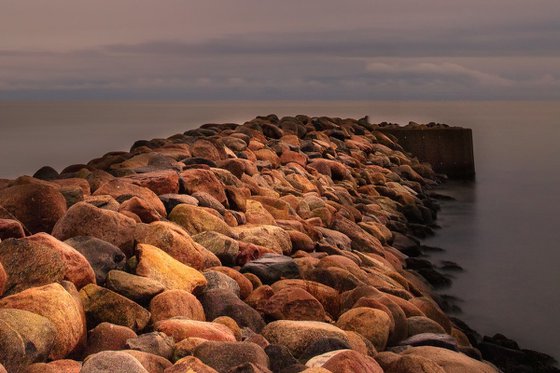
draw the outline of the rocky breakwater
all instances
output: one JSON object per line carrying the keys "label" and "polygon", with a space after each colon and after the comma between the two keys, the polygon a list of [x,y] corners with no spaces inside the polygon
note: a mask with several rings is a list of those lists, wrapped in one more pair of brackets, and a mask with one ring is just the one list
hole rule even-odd
{"label": "rocky breakwater", "polygon": [[272,115],[237,124],[209,124],[168,138],[136,142],[129,152],[111,152],[86,164],[72,165],[59,172],[45,166],[34,175],[0,182],[0,372],[126,372],[175,373],[198,372],[334,372],[431,372],[497,372],[493,365],[483,360],[466,326],[449,318],[442,310],[428,280],[437,284],[440,278],[427,264],[412,271],[410,257],[418,247],[413,237],[430,233],[437,205],[427,196],[427,190],[439,182],[431,167],[406,154],[399,145],[365,121],[305,116],[278,118]]}

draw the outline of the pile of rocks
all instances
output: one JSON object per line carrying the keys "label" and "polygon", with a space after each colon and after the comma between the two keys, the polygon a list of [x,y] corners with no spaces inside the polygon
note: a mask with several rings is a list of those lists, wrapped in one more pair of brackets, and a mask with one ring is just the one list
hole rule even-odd
{"label": "pile of rocks", "polygon": [[213,372],[389,372],[497,372],[496,368],[484,361],[459,324],[454,322],[438,307],[427,279],[433,279],[434,269],[403,254],[417,245],[411,236],[428,234],[434,221],[436,206],[426,192],[439,181],[429,165],[420,163],[365,120],[299,116],[279,118],[271,114],[242,124],[210,124],[164,139],[136,142],[129,152],[113,152],[81,165],[71,165],[59,173],[45,166],[33,176],[0,181],[0,362],[8,372],[148,372],[152,373]]}

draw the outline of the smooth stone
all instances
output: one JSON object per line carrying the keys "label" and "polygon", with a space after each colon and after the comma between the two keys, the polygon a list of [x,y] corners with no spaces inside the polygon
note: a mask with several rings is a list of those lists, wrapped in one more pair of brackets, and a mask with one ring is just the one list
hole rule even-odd
{"label": "smooth stone", "polygon": [[303,321],[307,320],[312,321],[327,321],[326,313],[321,303],[309,293],[303,289],[295,287],[293,288],[285,288],[275,292],[273,296],[269,298],[264,307],[265,315],[276,320],[282,319]]}
{"label": "smooth stone", "polygon": [[480,361],[471,358],[464,354],[437,347],[427,346],[422,346],[418,347],[411,347],[400,354],[405,356],[409,355],[423,357],[437,364],[447,373],[479,372],[480,373],[499,373],[496,369],[490,365]]}
{"label": "smooth stone", "polygon": [[228,370],[227,373],[273,373],[272,371],[265,367],[261,365],[256,364],[247,362],[236,366]]}
{"label": "smooth stone", "polygon": [[223,234],[229,237],[237,238],[237,234],[223,220],[207,211],[203,208],[184,204],[182,204],[175,207],[169,215],[169,219],[182,227],[192,236],[207,231],[215,231]]}
{"label": "smooth stone", "polygon": [[194,197],[198,202],[198,206],[203,207],[207,207],[215,210],[222,215],[224,214],[226,210],[223,204],[215,198],[215,197],[208,193],[199,191],[192,193],[192,197]]}
{"label": "smooth stone", "polygon": [[270,369],[274,372],[279,372],[288,367],[298,364],[298,360],[294,358],[287,346],[276,344],[269,344],[264,350],[269,357],[270,365]]}
{"label": "smooth stone", "polygon": [[53,236],[62,241],[78,236],[92,236],[108,242],[120,248],[125,254],[129,255],[132,251],[134,240],[134,231],[136,224],[134,220],[120,213],[104,209],[98,208],[86,202],[79,202],[71,207],[65,215],[58,221],[53,230]]}
{"label": "smooth stone", "polygon": [[351,344],[338,338],[326,337],[317,340],[310,344],[304,351],[299,358],[301,362],[306,362],[316,356],[324,354],[331,351],[351,349]]}
{"label": "smooth stone", "polygon": [[201,297],[201,302],[204,308],[207,319],[212,320],[220,316],[228,316],[235,320],[240,327],[247,327],[258,333],[265,325],[265,323],[259,313],[240,299],[233,293],[227,290],[215,289],[203,293]]}
{"label": "smooth stone", "polygon": [[157,247],[165,252],[175,259],[184,264],[194,268],[200,270],[213,266],[220,265],[220,260],[210,251],[203,246],[193,240],[189,234],[181,227],[170,222],[154,222],[150,224],[138,224],[135,231],[135,238],[137,242],[151,245]]}
{"label": "smooth stone", "polygon": [[222,263],[229,265],[234,265],[240,250],[239,243],[235,240],[223,234],[212,231],[206,231],[201,233],[197,234],[192,237],[193,240],[206,248],[218,257]]}
{"label": "smooth stone", "polygon": [[151,301],[149,307],[151,314],[151,319],[152,323],[176,317],[182,317],[194,320],[202,321],[206,321],[206,317],[201,302],[193,295],[186,291],[178,289],[165,291],[155,296]]}
{"label": "smooth stone", "polygon": [[138,373],[151,373],[143,367],[139,361],[128,353],[121,351],[103,351],[98,353],[91,355],[84,361],[82,369],[80,373],[113,373],[117,372]]}
{"label": "smooth stone", "polygon": [[239,297],[240,295],[240,286],[235,280],[224,273],[212,270],[207,270],[203,272],[207,282],[206,290],[221,289],[227,290],[232,292]]}
{"label": "smooth stone", "polygon": [[74,360],[66,359],[61,359],[63,360],[58,360],[47,363],[36,363],[31,365],[27,367],[25,373],[80,373],[82,367],[82,363]]}
{"label": "smooth stone", "polygon": [[101,284],[105,283],[107,275],[111,270],[120,270],[124,269],[126,262],[126,256],[118,247],[110,243],[94,237],[82,236],[77,236],[64,241],[67,244],[71,246],[83,255],[92,267],[96,277],[97,284]]}
{"label": "smooth stone", "polygon": [[88,356],[102,351],[115,350],[122,350],[127,348],[126,342],[130,339],[137,337],[137,334],[131,329],[127,327],[106,322],[102,322],[88,332],[88,343],[83,356]]}
{"label": "smooth stone", "polygon": [[337,338],[348,343],[348,338],[345,332],[337,327],[328,323],[312,321],[277,320],[272,322],[265,326],[261,333],[270,343],[284,345],[289,348],[294,357],[299,358],[304,351],[312,344],[318,340],[325,337]]}
{"label": "smooth stone", "polygon": [[423,312],[426,316],[441,325],[447,333],[451,333],[452,324],[448,317],[433,300],[426,297],[417,297],[410,300],[410,302]]}
{"label": "smooth stone", "polygon": [[268,248],[281,255],[289,255],[292,250],[292,245],[290,236],[285,230],[277,226],[271,225],[251,225],[247,224],[233,228],[233,231],[238,234],[239,240]]}
{"label": "smooth stone", "polygon": [[19,221],[12,219],[6,219],[0,218],[0,240],[5,240],[9,238],[21,238],[25,237],[25,230],[23,226]]}
{"label": "smooth stone", "polygon": [[399,358],[388,366],[384,367],[385,373],[407,373],[411,372],[434,373],[446,373],[446,371],[440,366],[434,362],[428,359],[419,356],[407,355]]}
{"label": "smooth stone", "polygon": [[181,341],[187,338],[201,338],[209,340],[222,341],[236,341],[235,337],[232,331],[227,327],[221,324],[210,322],[199,321],[187,319],[183,317],[175,317],[175,318],[159,321],[154,324],[154,329],[167,335],[173,337],[175,341]]}
{"label": "smooth stone", "polygon": [[168,214],[179,204],[187,204],[195,206],[198,206],[198,200],[192,196],[181,194],[165,194],[163,195],[159,195],[160,200],[163,202],[165,207]]}
{"label": "smooth stone", "polygon": [[110,195],[118,201],[123,202],[123,199],[128,199],[131,197],[137,197],[146,202],[147,206],[155,210],[160,216],[165,217],[166,213],[165,207],[157,195],[149,189],[145,187],[137,185],[124,178],[119,178],[110,181],[104,184],[93,193],[93,195]]}
{"label": "smooth stone", "polygon": [[57,331],[52,348],[49,351],[49,358],[54,360],[62,358],[69,354],[78,344],[86,331],[84,323],[82,305],[68,292],[59,284],[50,284],[45,286],[30,288],[22,291],[16,294],[0,299],[0,308],[13,308],[28,311],[44,317],[51,321]]}
{"label": "smooth stone", "polygon": [[224,274],[231,278],[238,284],[239,288],[239,297],[244,300],[253,290],[253,285],[243,274],[236,270],[228,267],[222,266],[217,267],[212,267],[211,270],[219,272]]}
{"label": "smooth stone", "polygon": [[272,284],[282,279],[295,279],[300,278],[300,274],[299,269],[291,257],[287,256],[271,254],[264,254],[262,257],[247,263],[239,270],[243,273],[251,273],[255,275],[265,284]]}
{"label": "smooth stone", "polygon": [[305,366],[314,367],[321,367],[331,372],[344,373],[352,373],[356,372],[371,373],[383,373],[384,371],[378,363],[374,359],[370,357],[351,350],[340,350],[336,351],[332,351],[315,357],[307,362]]}
{"label": "smooth stone", "polygon": [[340,305],[339,292],[336,290],[328,286],[318,282],[300,279],[285,279],[277,281],[272,284],[272,288],[275,292],[285,288],[289,288],[298,287],[308,292],[320,302],[324,308],[326,312],[328,312],[332,318],[337,318],[340,310]]}
{"label": "smooth stone", "polygon": [[339,318],[336,324],[341,329],[354,331],[362,335],[371,342],[378,351],[381,351],[385,349],[388,340],[391,324],[391,318],[382,310],[366,307],[356,307],[342,314]]}
{"label": "smooth stone", "polygon": [[157,355],[169,360],[170,360],[173,354],[175,342],[173,338],[166,335],[160,332],[153,332],[144,334],[137,337],[131,338],[126,341],[126,348],[129,349],[145,352]]}
{"label": "smooth stone", "polygon": [[457,342],[455,338],[449,335],[444,333],[440,334],[430,333],[420,333],[412,336],[400,342],[399,345],[404,346],[408,345],[413,346],[431,346],[445,348],[450,350],[457,351],[458,347]]}
{"label": "smooth stone", "polygon": [[173,364],[168,360],[158,355],[142,351],[134,350],[124,350],[122,351],[137,359],[146,370],[151,373],[164,373],[165,369],[171,367]]}
{"label": "smooth stone", "polygon": [[201,344],[194,349],[193,355],[198,358],[204,363],[220,372],[226,372],[231,368],[246,363],[251,363],[268,368],[269,364],[269,358],[263,349],[254,343],[246,342],[206,342]]}
{"label": "smooth stone", "polygon": [[431,333],[442,334],[446,332],[443,327],[436,322],[426,317],[420,316],[414,316],[407,319],[408,333],[408,337],[410,337],[418,334],[427,333]]}
{"label": "smooth stone", "polygon": [[178,261],[160,249],[154,246],[146,244],[140,244],[136,247],[138,262],[136,269],[136,274],[142,276],[158,281],[163,284],[166,290],[178,289],[190,292],[196,291],[206,285],[206,279],[199,271]]}
{"label": "smooth stone", "polygon": [[41,184],[33,183],[14,185],[0,190],[0,205],[16,217],[32,234],[40,232],[45,232],[50,233],[58,220],[66,213],[67,207],[65,198],[60,192],[58,187],[41,182]]}
{"label": "smooth stone", "polygon": [[164,373],[219,373],[214,369],[205,364],[197,358],[193,356],[187,356],[177,361],[172,367],[166,369]]}
{"label": "smooth stone", "polygon": [[106,280],[105,287],[139,304],[146,304],[155,296],[165,290],[165,287],[158,281],[145,277],[138,276],[125,272],[117,270],[114,270],[109,272]]}
{"label": "smooth stone", "polygon": [[144,199],[134,196],[122,202],[119,207],[118,212],[128,216],[134,216],[138,217],[141,222],[145,223],[149,223],[162,220],[163,216],[152,206],[148,204]]}
{"label": "smooth stone", "polygon": [[89,284],[80,291],[80,297],[83,303],[88,323],[91,327],[103,322],[108,322],[114,324],[125,326],[137,332],[143,330],[150,320],[150,313],[145,309],[131,300],[108,289],[93,284]]}
{"label": "smooth stone", "polygon": [[157,195],[159,196],[169,194],[174,194],[179,192],[179,176],[177,172],[173,170],[163,170],[159,171],[155,171],[131,175],[123,178],[130,181],[135,184],[149,189]]}
{"label": "smooth stone", "polygon": [[55,326],[49,319],[34,313],[25,310],[5,308],[7,309],[0,309],[0,361],[9,371],[15,371],[35,362],[45,362],[53,346],[57,331]]}
{"label": "smooth stone", "polygon": [[227,201],[223,185],[212,171],[203,169],[189,169],[184,171],[180,174],[184,187],[188,194],[192,195],[197,192],[204,192],[209,194],[222,204]]}

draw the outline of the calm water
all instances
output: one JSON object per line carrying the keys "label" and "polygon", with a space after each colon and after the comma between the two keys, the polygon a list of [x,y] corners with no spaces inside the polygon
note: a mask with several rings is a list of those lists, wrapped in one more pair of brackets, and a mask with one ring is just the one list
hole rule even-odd
{"label": "calm water", "polygon": [[525,348],[537,349],[560,358],[560,272],[557,268],[560,256],[560,103],[498,102],[279,102],[229,102],[218,103],[0,103],[0,178],[29,174],[47,163],[59,170],[68,164],[82,163],[111,150],[127,150],[134,140],[168,136],[208,122],[240,122],[262,114],[294,115],[299,114],[359,117],[368,114],[372,122],[389,121],[405,123],[411,120],[418,122],[435,121],[470,127],[474,129],[477,178],[474,184],[454,185],[451,191],[457,198],[456,202],[445,203],[439,222],[444,228],[428,243],[446,248],[446,252],[435,257],[459,262],[467,271],[457,275],[453,287],[446,292],[462,297],[464,313],[461,317],[482,333],[489,334],[499,331],[515,339]]}

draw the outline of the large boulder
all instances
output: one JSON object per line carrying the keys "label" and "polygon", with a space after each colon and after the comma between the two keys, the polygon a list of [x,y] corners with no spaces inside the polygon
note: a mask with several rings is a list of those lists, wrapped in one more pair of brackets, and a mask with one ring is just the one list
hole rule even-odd
{"label": "large boulder", "polygon": [[206,319],[203,307],[197,298],[189,292],[178,289],[173,290],[169,290],[157,295],[151,300],[149,308],[153,323],[175,317],[183,317],[194,320],[205,321]]}
{"label": "large boulder", "polygon": [[0,309],[0,364],[2,364],[10,371],[14,371],[23,370],[23,367],[32,363],[46,361],[50,351],[53,346],[57,331],[54,325],[49,319],[31,312],[23,310],[6,308],[7,309]]}
{"label": "large boulder", "polygon": [[378,309],[366,307],[356,307],[346,312],[340,316],[336,324],[340,329],[354,331],[360,334],[370,341],[379,352],[385,349],[388,339],[391,326],[391,320],[387,313]]}
{"label": "large boulder", "polygon": [[261,246],[265,247],[274,251],[275,253],[280,254],[289,255],[292,250],[292,245],[290,236],[287,231],[277,226],[271,225],[256,225],[249,224],[236,227],[232,230],[239,235],[239,240]]}
{"label": "large boulder", "polygon": [[303,321],[279,320],[270,323],[263,329],[261,334],[271,343],[287,346],[292,354],[297,358],[313,343],[319,339],[328,337],[337,338],[345,342],[349,342],[348,338],[345,332],[337,327],[327,323],[314,321]]}
{"label": "large boulder", "polygon": [[280,280],[272,284],[272,289],[276,292],[288,288],[301,288],[310,294],[321,303],[326,312],[328,312],[332,318],[338,318],[340,307],[339,292],[336,290],[326,285],[313,281],[298,279],[283,279],[285,280]]}
{"label": "large boulder", "polygon": [[97,284],[101,284],[105,283],[107,275],[111,270],[120,270],[124,269],[126,262],[126,255],[117,246],[105,241],[94,237],[84,236],[77,236],[64,241],[67,244],[71,246],[83,255],[87,260],[93,269],[96,277]]}
{"label": "large boulder", "polygon": [[93,327],[98,324],[104,322],[125,326],[135,331],[140,331],[144,329],[150,320],[150,313],[145,309],[133,301],[110,290],[93,284],[89,284],[80,291],[80,297],[84,306],[89,327]]}
{"label": "large boulder", "polygon": [[113,373],[117,372],[138,373],[151,373],[143,367],[141,363],[135,358],[132,355],[122,351],[103,351],[89,356],[84,362],[82,369],[79,373]]}
{"label": "large boulder", "polygon": [[136,274],[159,281],[164,286],[166,290],[179,289],[189,292],[193,292],[206,285],[206,279],[199,271],[176,260],[162,250],[154,246],[146,244],[139,244],[137,248],[137,253],[138,263],[136,267]]}
{"label": "large boulder", "polygon": [[212,171],[203,169],[189,169],[184,171],[180,174],[184,187],[188,194],[192,194],[196,192],[204,192],[209,194],[221,203],[225,203],[227,199],[224,190],[224,186]]}
{"label": "large boulder", "polygon": [[28,311],[42,316],[50,320],[55,327],[57,331],[52,348],[49,352],[49,358],[54,359],[59,359],[64,357],[75,348],[86,331],[82,313],[82,307],[74,297],[59,284],[50,284],[45,286],[30,288],[22,291],[16,294],[0,299],[0,308],[14,308]]}
{"label": "large boulder", "polygon": [[65,198],[56,186],[52,186],[45,183],[29,183],[27,184],[14,185],[8,188],[0,189],[0,206],[2,206],[12,214],[32,233],[45,232],[50,233],[56,223],[66,212],[67,207]]}
{"label": "large boulder", "polygon": [[264,307],[265,315],[273,319],[280,320],[278,319],[297,320],[302,321],[306,320],[313,321],[327,321],[326,313],[321,303],[314,297],[302,288],[294,287],[292,288],[285,288],[278,291],[271,297],[268,300]]}
{"label": "large boulder", "polygon": [[226,224],[222,219],[214,215],[203,208],[185,204],[180,204],[173,209],[169,216],[170,220],[178,224],[186,230],[191,235],[195,235],[207,231],[213,231],[224,234],[229,237],[236,238],[237,236],[234,232],[231,227]]}
{"label": "large boulder", "polygon": [[225,342],[214,341],[203,343],[196,347],[193,355],[209,366],[220,372],[226,372],[231,368],[246,363],[251,363],[268,368],[269,364],[269,358],[263,349],[255,343],[247,342]]}
{"label": "large boulder", "polygon": [[108,242],[120,248],[125,254],[130,255],[134,241],[134,233],[136,222],[129,217],[114,211],[98,208],[86,202],[79,202],[71,207],[63,217],[58,222],[54,228],[52,235],[58,239],[63,241],[78,236],[92,236]]}
{"label": "large boulder", "polygon": [[137,242],[152,245],[157,247],[164,251],[175,259],[198,270],[202,270],[209,267],[220,265],[220,260],[210,251],[193,240],[185,230],[179,226],[173,223],[160,221],[149,224],[138,224],[135,231],[135,238]]}

